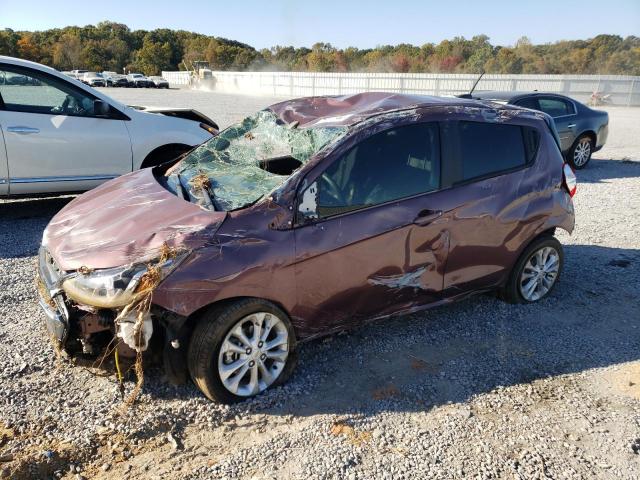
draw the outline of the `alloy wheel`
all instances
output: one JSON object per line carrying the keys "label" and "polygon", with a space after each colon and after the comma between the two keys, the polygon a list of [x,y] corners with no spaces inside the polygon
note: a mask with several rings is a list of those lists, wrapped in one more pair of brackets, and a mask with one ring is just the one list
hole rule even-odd
{"label": "alloy wheel", "polygon": [[274,383],[285,367],[289,353],[288,348],[289,340],[286,325],[278,316],[268,312],[258,312],[246,316],[239,320],[230,330],[223,341],[218,356],[218,373],[223,384],[228,391],[239,396],[253,396],[265,390]]}
{"label": "alloy wheel", "polygon": [[586,164],[590,157],[591,153],[591,140],[584,138],[576,145],[573,155],[573,162],[576,167],[580,167]]}
{"label": "alloy wheel", "polygon": [[538,300],[547,294],[554,284],[558,276],[560,265],[560,257],[558,252],[552,247],[546,246],[534,251],[527,261],[522,272],[519,283],[520,293],[525,300],[532,302]]}

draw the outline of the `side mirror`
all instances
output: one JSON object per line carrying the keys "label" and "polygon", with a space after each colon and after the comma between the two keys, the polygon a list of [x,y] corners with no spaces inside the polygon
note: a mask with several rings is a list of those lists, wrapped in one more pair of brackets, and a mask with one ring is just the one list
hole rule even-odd
{"label": "side mirror", "polygon": [[95,115],[104,116],[108,115],[110,111],[110,105],[105,102],[101,100],[94,100],[93,106],[93,110]]}

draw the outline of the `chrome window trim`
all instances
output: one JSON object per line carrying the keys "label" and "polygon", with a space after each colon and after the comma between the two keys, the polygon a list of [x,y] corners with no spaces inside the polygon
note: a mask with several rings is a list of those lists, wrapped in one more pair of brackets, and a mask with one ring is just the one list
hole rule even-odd
{"label": "chrome window trim", "polygon": [[9,183],[21,184],[28,183],[36,183],[59,182],[87,181],[96,180],[109,180],[117,177],[120,175],[111,175],[101,174],[103,175],[85,176],[60,176],[38,177],[24,177],[10,178]]}

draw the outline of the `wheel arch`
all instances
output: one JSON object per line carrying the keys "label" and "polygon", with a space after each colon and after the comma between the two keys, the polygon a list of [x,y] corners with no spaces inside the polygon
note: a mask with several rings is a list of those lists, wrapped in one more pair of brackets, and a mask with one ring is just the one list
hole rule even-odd
{"label": "wheel arch", "polygon": [[597,144],[597,133],[592,130],[585,130],[577,136],[575,141],[574,142],[574,146],[580,138],[586,135],[586,136],[590,137],[591,140],[593,145],[593,148],[595,148]]}
{"label": "wheel arch", "polygon": [[157,165],[165,161],[171,160],[170,156],[172,153],[176,153],[176,157],[192,149],[192,146],[182,143],[169,143],[157,147],[147,154],[141,164],[140,168],[145,168]]}
{"label": "wheel arch", "polygon": [[555,236],[556,229],[559,228],[563,230],[568,232],[565,227],[557,225],[549,226],[543,225],[540,230],[529,238],[528,241],[522,243],[517,251],[517,255],[514,255],[514,259],[506,272],[505,277],[501,283],[507,282],[510,276],[513,269],[517,264],[523,252],[534,242],[540,238],[546,236],[551,237]]}
{"label": "wheel arch", "polygon": [[[202,317],[206,314],[226,307],[240,301],[251,299],[266,301],[281,309],[287,316],[293,329],[294,340],[297,344],[299,337],[299,332],[290,314],[281,303],[267,298],[251,296],[236,296],[217,300],[199,308],[186,317],[175,317],[170,312],[165,310],[161,317],[165,317],[160,322],[162,326],[162,335],[164,339],[163,352],[163,360],[166,374],[173,384],[182,384],[186,382],[189,376],[187,354],[191,341],[192,335]],[[172,347],[170,342],[177,339],[179,347]]]}
{"label": "wheel arch", "polygon": [[234,296],[216,300],[199,308],[186,317],[180,329],[182,335],[192,332],[198,322],[206,313],[220,309],[239,301],[252,299],[265,301],[271,303],[285,313],[289,319],[293,328],[296,338],[298,338],[298,331],[290,313],[284,306],[283,304],[275,300],[269,298],[250,296]]}

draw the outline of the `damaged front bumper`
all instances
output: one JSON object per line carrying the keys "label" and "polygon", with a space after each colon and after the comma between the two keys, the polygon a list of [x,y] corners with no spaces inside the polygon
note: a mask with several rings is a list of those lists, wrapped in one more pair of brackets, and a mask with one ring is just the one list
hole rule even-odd
{"label": "damaged front bumper", "polygon": [[[60,269],[55,261],[46,248],[42,246],[39,252],[38,276],[36,280],[39,294],[39,303],[45,314],[45,324],[50,337],[57,342],[59,347],[64,347],[69,343],[80,342],[84,353],[94,353],[93,342],[94,335],[104,332],[111,338],[119,333],[115,320],[119,312],[115,309],[97,308],[93,306],[79,304],[69,298],[63,287],[66,280],[78,275],[78,272],[66,272]],[[121,319],[122,328],[120,334],[123,338],[125,345],[120,349],[126,356],[134,356],[134,341],[131,337],[132,326],[135,321],[135,313]],[[148,313],[144,317],[144,332],[140,339],[144,341],[144,350],[153,331]]]}
{"label": "damaged front bumper", "polygon": [[[119,353],[126,357],[133,357],[147,349],[151,342],[151,338],[157,327],[162,327],[161,337],[175,350],[179,349],[178,334],[184,319],[161,308],[151,305],[151,293],[163,276],[174,269],[186,255],[174,253],[159,259],[156,264],[145,265],[144,275],[156,272],[155,282],[149,283],[149,278],[137,274],[133,275],[130,283],[134,294],[127,305],[106,308],[104,299],[97,298],[90,302],[80,302],[73,296],[74,290],[66,291],[70,281],[92,273],[68,272],[60,269],[44,245],[40,249],[37,280],[39,303],[45,314],[46,327],[50,337],[62,348],[71,353],[81,350],[86,354],[96,354],[118,337],[116,347]],[[164,359],[171,360],[179,352],[174,352]],[[141,289],[146,282],[147,287]]]}
{"label": "damaged front bumper", "polygon": [[63,312],[67,309],[63,306],[61,309],[54,300],[54,306],[46,299],[40,296],[39,303],[45,314],[46,318],[46,327],[49,334],[61,344],[65,342],[69,329],[69,321],[67,316]]}
{"label": "damaged front bumper", "polygon": [[45,314],[46,326],[49,335],[61,345],[65,344],[69,331],[69,313],[64,300],[61,284],[64,278],[63,272],[59,270],[53,259],[45,248],[41,246],[39,254],[39,263],[37,283],[39,296],[39,303]]}

